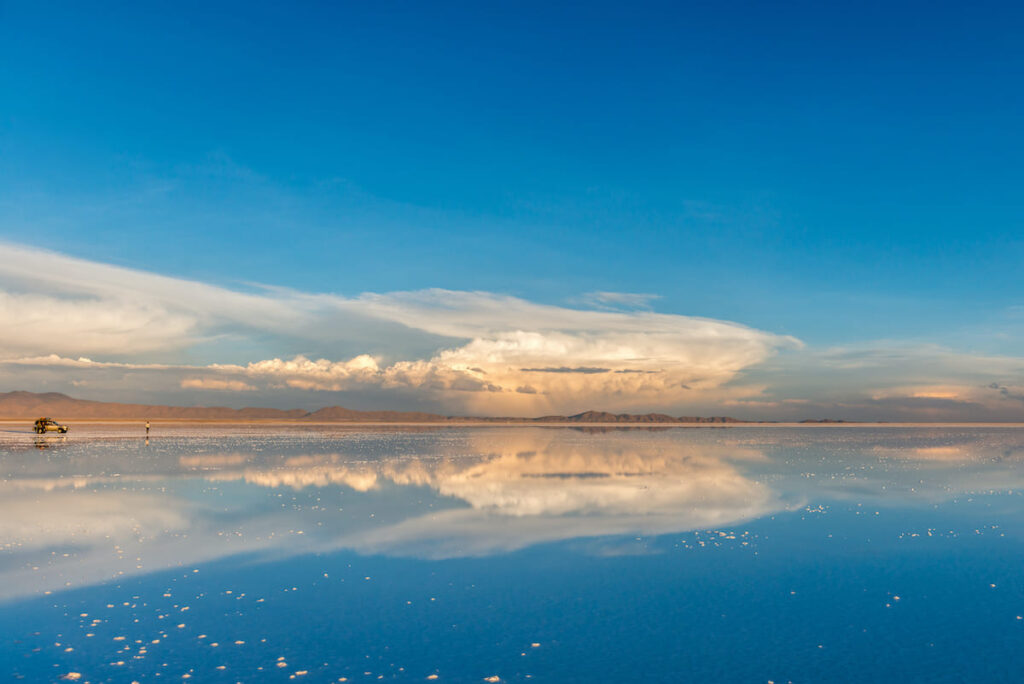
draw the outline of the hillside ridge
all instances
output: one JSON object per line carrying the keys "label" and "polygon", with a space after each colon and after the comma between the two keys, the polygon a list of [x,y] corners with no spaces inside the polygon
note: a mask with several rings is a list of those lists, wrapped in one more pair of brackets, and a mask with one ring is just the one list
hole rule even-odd
{"label": "hillside ridge", "polygon": [[632,414],[590,410],[569,416],[551,415],[532,418],[452,416],[424,412],[384,410],[360,410],[337,406],[329,406],[314,410],[249,407],[238,409],[216,406],[178,406],[107,402],[79,399],[57,392],[35,393],[22,390],[0,393],[0,419],[11,420],[48,416],[60,420],[211,420],[232,421],[269,420],[323,422],[393,422],[397,423],[436,422],[502,422],[623,423],[661,424],[682,423],[737,423],[745,421],[726,416],[704,417],[683,416],[675,417],[660,413]]}

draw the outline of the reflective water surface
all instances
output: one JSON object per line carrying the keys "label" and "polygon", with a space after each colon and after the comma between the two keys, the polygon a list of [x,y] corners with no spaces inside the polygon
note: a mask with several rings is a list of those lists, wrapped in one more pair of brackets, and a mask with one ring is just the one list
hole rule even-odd
{"label": "reflective water surface", "polygon": [[245,426],[157,426],[148,443],[134,427],[76,426],[68,436],[37,437],[18,425],[0,429],[0,675],[32,681],[362,681],[391,680],[438,681],[1018,681],[1024,658],[1024,430],[1012,428],[706,428],[702,429],[440,428],[330,428]]}

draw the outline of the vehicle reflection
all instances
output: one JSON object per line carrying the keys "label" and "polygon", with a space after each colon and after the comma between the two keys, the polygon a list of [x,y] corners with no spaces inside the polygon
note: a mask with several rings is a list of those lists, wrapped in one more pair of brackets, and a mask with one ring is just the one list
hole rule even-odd
{"label": "vehicle reflection", "polygon": [[33,437],[33,444],[35,448],[41,450],[63,445],[67,444],[67,435],[55,435],[51,436],[41,435]]}

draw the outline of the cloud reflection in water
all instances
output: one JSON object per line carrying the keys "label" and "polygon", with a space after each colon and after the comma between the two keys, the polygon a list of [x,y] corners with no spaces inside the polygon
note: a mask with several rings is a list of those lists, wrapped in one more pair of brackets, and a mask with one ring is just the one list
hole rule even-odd
{"label": "cloud reflection in water", "polygon": [[644,536],[726,527],[820,501],[936,502],[964,493],[1023,487],[1018,432],[935,436],[928,432],[892,434],[868,430],[833,432],[789,430],[615,430],[594,434],[568,429],[500,428],[360,432],[351,430],[304,441],[266,429],[244,439],[186,434],[146,451],[136,439],[91,439],[86,430],[67,449],[48,450],[46,459],[0,446],[0,461],[9,475],[0,483],[0,597],[5,599],[243,554],[276,557],[341,549],[398,556],[442,558],[496,554],[537,544],[585,537]]}

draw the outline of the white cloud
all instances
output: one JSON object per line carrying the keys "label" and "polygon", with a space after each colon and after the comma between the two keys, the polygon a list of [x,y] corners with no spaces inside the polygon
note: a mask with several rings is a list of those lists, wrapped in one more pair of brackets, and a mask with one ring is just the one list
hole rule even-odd
{"label": "white cloud", "polygon": [[215,378],[187,378],[181,381],[180,386],[187,389],[200,389],[222,391],[254,391],[258,388],[250,384],[237,380],[230,380]]}
{"label": "white cloud", "polygon": [[622,328],[515,331],[495,333],[437,353],[431,359],[397,362],[383,367],[368,354],[338,362],[300,357],[287,361],[272,359],[241,366],[217,365],[217,371],[273,380],[296,388],[339,391],[368,386],[422,390],[447,400],[447,404],[472,410],[499,410],[521,412],[541,410],[571,410],[592,404],[619,407],[674,404],[730,381],[738,372],[771,356],[777,347],[792,342],[765,333],[720,322],[673,317],[680,320],[659,320],[648,330],[633,330],[633,320],[623,321]]}
{"label": "white cloud", "polygon": [[185,347],[195,332],[196,320],[189,315],[168,310],[160,305],[134,302],[113,302],[96,299],[73,299],[34,294],[15,294],[0,292],[0,348],[7,353],[30,353],[41,349],[58,354],[127,354]]}
{"label": "white cloud", "polygon": [[890,341],[804,351],[798,354],[778,357],[750,371],[746,381],[763,385],[761,396],[739,397],[730,404],[769,417],[783,419],[797,417],[838,417],[855,420],[930,421],[970,420],[1021,421],[1024,417],[1021,400],[1024,396],[1024,358],[962,352],[932,344],[915,344]]}
{"label": "white cloud", "polygon": [[134,401],[136,391],[164,403],[194,401],[195,391],[288,392],[289,404],[306,391],[348,393],[328,400],[361,406],[365,396],[395,408],[413,407],[446,412],[521,415],[574,412],[588,408],[696,413],[724,413],[766,419],[829,417],[866,420],[1021,420],[1024,391],[1024,358],[960,352],[934,345],[882,341],[822,349],[803,349],[797,340],[730,322],[632,309],[651,301],[647,295],[599,292],[584,296],[601,310],[542,304],[502,294],[431,289],[412,292],[366,293],[351,297],[260,287],[247,292],[77,259],[34,249],[0,244],[0,381],[10,388],[71,390],[88,382],[90,397]]}
{"label": "white cloud", "polygon": [[[0,300],[0,357],[7,356],[7,365],[99,370],[165,371],[185,375],[176,381],[181,388],[250,391],[258,384],[310,390],[349,391],[370,388],[413,392],[444,407],[467,410],[520,412],[670,405],[729,382],[742,370],[767,360],[780,348],[800,346],[796,340],[725,321],[640,311],[592,311],[540,304],[505,295],[432,289],[414,292],[366,293],[352,298],[265,288],[256,295],[15,246],[0,245],[5,257],[0,262]],[[363,340],[358,354],[315,360],[300,355],[208,366],[125,363],[124,358],[155,352],[193,355],[198,345],[220,338],[272,337],[281,348],[294,347],[296,338],[351,348],[352,331],[368,321],[390,327],[391,334]],[[390,345],[402,337],[413,339],[435,338],[433,354],[404,356],[386,363],[376,345]],[[646,302],[651,296],[599,293],[606,301],[624,304]],[[84,355],[98,355],[110,360],[92,361]]]}
{"label": "white cloud", "polygon": [[86,369],[115,369],[138,370],[167,370],[177,368],[188,368],[184,366],[176,366],[165,364],[150,364],[111,362],[99,362],[86,357],[71,358],[63,357],[57,354],[47,354],[49,355],[34,356],[5,359],[0,362],[7,365],[22,366],[52,367]]}
{"label": "white cloud", "polygon": [[310,305],[303,296],[275,297],[238,292],[189,280],[173,278],[8,244],[0,244],[0,357],[24,354],[53,353],[72,356],[93,354],[117,357],[164,350],[183,350],[238,326],[251,331],[270,331],[301,327],[309,314]]}

